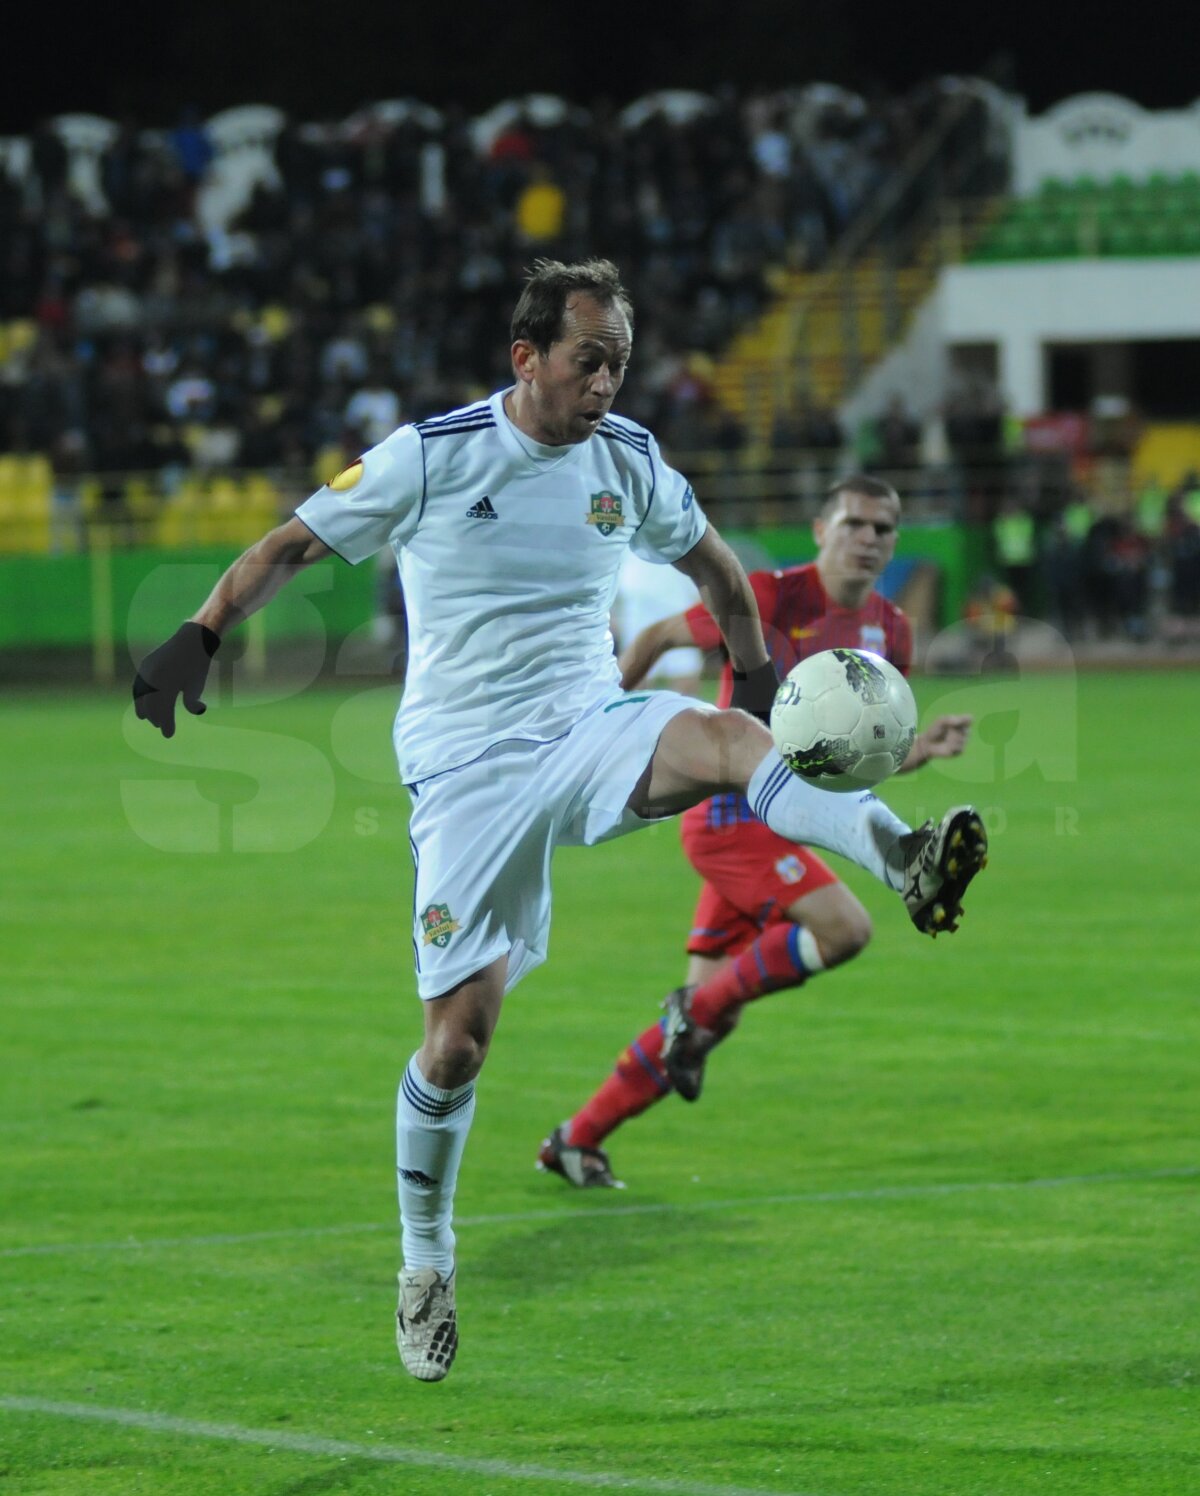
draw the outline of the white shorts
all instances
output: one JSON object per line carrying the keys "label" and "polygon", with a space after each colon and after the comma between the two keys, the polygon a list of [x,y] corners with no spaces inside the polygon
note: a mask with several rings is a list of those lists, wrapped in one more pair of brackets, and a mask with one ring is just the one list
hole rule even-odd
{"label": "white shorts", "polygon": [[555,845],[591,845],[652,823],[626,807],[667,723],[682,711],[713,709],[673,692],[618,694],[590,711],[562,738],[544,744],[512,739],[493,746],[475,761],[408,786],[413,801],[410,834],[415,870],[413,937],[419,995],[426,1000],[442,995],[504,954],[509,956],[506,991],[546,958],[551,913],[550,866]]}

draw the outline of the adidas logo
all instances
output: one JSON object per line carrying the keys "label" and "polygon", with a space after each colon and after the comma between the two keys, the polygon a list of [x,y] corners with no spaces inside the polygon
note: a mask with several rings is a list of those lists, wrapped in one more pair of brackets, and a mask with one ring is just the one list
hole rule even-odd
{"label": "adidas logo", "polygon": [[482,499],[466,511],[466,517],[472,519],[490,519],[494,520],[499,518],[498,513],[493,506],[489,496],[485,495]]}
{"label": "adidas logo", "polygon": [[437,1185],[438,1181],[432,1178],[422,1171],[415,1169],[399,1168],[398,1173],[405,1182],[423,1188],[431,1188]]}

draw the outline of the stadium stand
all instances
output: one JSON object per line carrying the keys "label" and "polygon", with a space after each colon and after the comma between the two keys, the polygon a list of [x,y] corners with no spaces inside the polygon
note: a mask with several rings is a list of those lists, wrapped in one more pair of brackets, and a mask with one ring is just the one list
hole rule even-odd
{"label": "stadium stand", "polygon": [[790,284],[812,274],[946,106],[940,85],[876,105],[826,84],[765,96],[656,93],[618,112],[540,95],[506,101],[472,122],[405,100],[367,106],[339,126],[299,125],[268,106],[249,106],[166,130],[134,130],[86,115],[69,115],[0,151],[0,219],[8,270],[0,296],[0,451],[42,454],[69,481],[80,471],[102,480],[95,514],[121,520],[119,535],[190,535],[192,527],[154,512],[153,493],[185,515],[199,502],[179,489],[185,474],[207,474],[204,503],[219,508],[212,475],[234,469],[282,475],[299,490],[324,478],[370,438],[370,413],[390,399],[393,418],[415,417],[474,396],[505,378],[493,335],[522,268],[536,255],[608,254],[620,263],[639,306],[639,357],[622,401],[626,412],[652,425],[674,449],[711,453],[714,472],[737,468],[747,445],[745,394],[724,371],[729,342]]}
{"label": "stadium stand", "polygon": [[[1015,501],[1036,520],[1040,547],[1058,560],[1118,510],[1156,546],[1200,520],[1195,401],[1165,422],[1144,418],[1119,391],[1055,412],[1035,329],[990,325],[978,336],[937,325],[949,270],[998,275],[1023,267],[1165,266],[1200,255],[1200,159],[1178,122],[1108,96],[1081,96],[1032,121],[1020,101],[977,79],[937,79],[903,98],[868,100],[826,83],[766,94],[656,92],[620,110],[539,94],[505,100],[474,120],[406,99],[366,105],[340,124],[302,124],[263,104],[147,130],[75,113],[0,145],[0,551],[39,554],[91,548],[241,546],[393,425],[474,398],[505,381],[508,363],[495,338],[522,270],[535,256],[609,255],[620,264],[638,305],[638,348],[621,409],[654,428],[674,458],[695,475],[721,524],[762,529],[804,520],[833,471],[851,464],[887,472],[904,491],[910,518],[975,525],[962,592],[987,563],[994,520]],[[1172,336],[1148,324],[1094,333],[1085,321],[1066,340]]]}

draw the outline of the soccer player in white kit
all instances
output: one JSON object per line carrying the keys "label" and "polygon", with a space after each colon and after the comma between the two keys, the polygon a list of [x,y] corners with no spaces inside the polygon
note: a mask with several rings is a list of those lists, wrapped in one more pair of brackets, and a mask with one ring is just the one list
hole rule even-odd
{"label": "soccer player in white kit", "polygon": [[[537,262],[511,323],[514,386],[482,402],[393,432],[234,562],[197,613],[143,663],[133,687],[137,713],[171,737],[177,694],[196,715],[210,662],[224,632],[263,605],[298,570],[334,554],[355,565],[390,545],[398,560],[410,627],[407,677],[394,732],[400,772],[413,801],[410,829],[415,871],[413,940],[425,1038],[402,1075],[397,1104],[397,1162],[403,1253],[396,1335],[404,1366],[422,1381],[444,1378],[457,1352],[453,1194],[474,1107],[474,1090],[506,991],[545,958],[550,920],[550,865],[555,845],[602,842],[727,789],[744,792],[761,820],[784,836],[846,855],[902,895],[918,929],[953,928],[964,888],[986,859],[982,822],[968,806],[913,832],[874,796],[833,795],[804,784],[783,765],[763,724],[776,688],[752,591],[737,560],[705,518],[687,481],[665,464],[649,431],[610,412],[632,350],[632,306],[611,263]],[[622,693],[607,622],[626,548],[652,562],[675,565],[692,579],[722,631],[735,669],[734,709],[722,712],[671,692]]]}

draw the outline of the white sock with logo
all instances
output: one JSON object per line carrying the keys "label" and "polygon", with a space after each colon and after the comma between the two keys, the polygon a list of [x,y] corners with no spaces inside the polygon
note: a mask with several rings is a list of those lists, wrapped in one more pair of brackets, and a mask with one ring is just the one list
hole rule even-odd
{"label": "white sock with logo", "polygon": [[433,1266],[445,1277],[453,1270],[455,1238],[452,1226],[453,1201],[460,1163],[475,1110],[474,1081],[447,1091],[431,1085],[421,1074],[414,1054],[402,1078],[397,1096],[397,1177],[401,1219],[403,1260],[407,1270]]}
{"label": "white sock with logo", "polygon": [[770,749],[751,776],[746,794],[755,815],[780,835],[792,841],[824,848],[848,858],[897,892],[903,887],[903,860],[899,840],[911,829],[869,790],[859,793],[835,793],[812,786],[793,773],[774,749]]}

